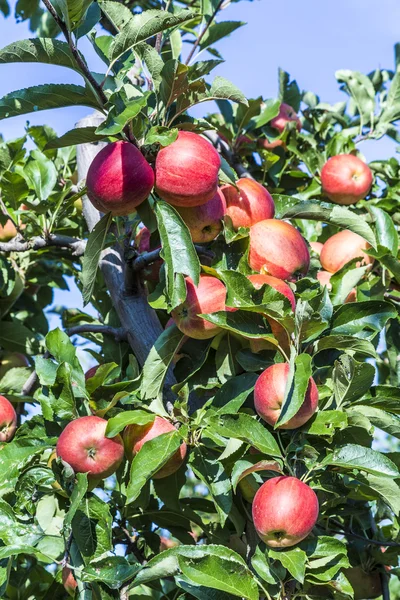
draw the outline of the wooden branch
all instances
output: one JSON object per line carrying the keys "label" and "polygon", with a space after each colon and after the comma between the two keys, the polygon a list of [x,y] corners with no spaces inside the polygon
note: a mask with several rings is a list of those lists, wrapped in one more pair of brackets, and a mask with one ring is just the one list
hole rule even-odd
{"label": "wooden branch", "polygon": [[[143,365],[154,343],[161,334],[163,329],[155,311],[148,304],[145,290],[138,275],[135,288],[135,293],[127,293],[124,284],[124,275],[125,267],[123,255],[123,249],[118,245],[103,250],[100,261],[100,267],[114,307],[119,317],[122,327],[127,333],[128,342],[141,367]],[[89,167],[96,154],[104,147],[104,143],[82,144],[77,147],[77,163],[79,180],[85,178]],[[83,212],[90,231],[100,219],[100,214],[91,204],[86,195],[83,199]],[[99,112],[82,119],[76,127],[97,126],[105,119]],[[171,369],[166,376],[167,397],[171,398],[172,394],[168,391],[176,381]]]}
{"label": "wooden branch", "polygon": [[86,245],[86,241],[62,235],[52,235],[45,237],[38,236],[25,241],[22,235],[18,235],[7,242],[0,242],[0,252],[24,252],[30,250],[37,250],[52,247],[68,248],[72,250],[72,254],[78,257],[83,255]]}
{"label": "wooden branch", "polygon": [[216,131],[208,131],[203,134],[211,141],[211,142],[220,153],[235,170],[239,177],[246,177],[251,179],[255,179],[250,173],[244,166],[225,141],[221,139]]}
{"label": "wooden branch", "polygon": [[118,328],[104,325],[90,324],[85,324],[72,327],[65,330],[68,336],[79,335],[86,333],[97,333],[114,337],[117,342],[123,341],[127,341],[127,335],[126,331],[122,328]]}
{"label": "wooden branch", "polygon": [[201,42],[205,34],[208,30],[210,26],[213,22],[217,14],[221,8],[225,0],[220,0],[211,16],[209,20],[195,42],[185,62],[185,66],[189,64],[197,48]]}
{"label": "wooden branch", "polygon": [[[143,270],[147,266],[155,262],[160,259],[161,247],[156,249],[148,252],[145,252],[137,256],[132,262],[132,269],[137,272]],[[197,252],[200,256],[204,256],[208,258],[214,258],[215,254],[210,250],[206,248],[196,244],[194,246]]]}

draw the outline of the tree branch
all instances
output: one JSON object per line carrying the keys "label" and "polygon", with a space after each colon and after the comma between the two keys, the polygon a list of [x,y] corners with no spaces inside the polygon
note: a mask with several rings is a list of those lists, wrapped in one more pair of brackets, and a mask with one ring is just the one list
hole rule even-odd
{"label": "tree branch", "polygon": [[334,531],[334,532],[363,541],[367,544],[376,545],[382,547],[389,547],[400,548],[400,543],[395,542],[378,540],[369,538],[346,530],[339,522],[332,520],[331,521],[335,526],[339,527],[341,531]]}
{"label": "tree branch", "polygon": [[103,106],[107,103],[108,99],[99,83],[95,79],[88,68],[82,56],[78,50],[66,25],[62,19],[60,18],[50,1],[51,0],[43,0],[44,4],[51,15],[56,22],[63,34],[70,48],[72,54],[83,76],[88,82],[97,94]]}
{"label": "tree branch", "polygon": [[220,0],[214,11],[211,16],[210,19],[202,31],[199,35],[197,39],[194,43],[192,48],[185,62],[185,66],[189,64],[197,48],[201,42],[205,34],[214,20],[224,1],[225,0]]}
{"label": "tree branch", "polygon": [[118,328],[105,325],[89,324],[85,324],[67,328],[65,331],[69,337],[76,335],[80,335],[84,333],[98,333],[109,336],[114,337],[117,342],[123,341],[127,341],[127,335],[126,331],[122,327]]}
{"label": "tree branch", "polygon": [[55,247],[68,248],[73,250],[72,254],[78,257],[83,255],[86,245],[86,241],[67,236],[50,234],[48,237],[42,237],[38,236],[25,241],[22,235],[18,235],[9,241],[7,242],[0,242],[0,252],[24,252],[30,250],[37,250],[49,247]]}
{"label": "tree branch", "polygon": [[220,153],[235,170],[239,177],[246,177],[251,179],[255,179],[236,156],[227,143],[221,139],[216,131],[208,131],[204,133],[204,134]]}
{"label": "tree branch", "polygon": [[[147,252],[141,254],[135,258],[132,262],[132,269],[137,272],[143,270],[147,266],[155,262],[160,259],[161,248],[157,248],[157,249]],[[204,256],[210,258],[214,258],[214,253],[206,248],[195,244],[194,246],[197,252],[200,256]]]}

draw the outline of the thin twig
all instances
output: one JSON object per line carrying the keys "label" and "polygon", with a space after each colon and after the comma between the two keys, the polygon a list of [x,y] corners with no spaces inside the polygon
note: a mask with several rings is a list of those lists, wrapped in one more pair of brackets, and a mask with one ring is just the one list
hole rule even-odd
{"label": "thin twig", "polygon": [[37,236],[26,241],[23,236],[19,234],[7,242],[0,242],[0,252],[24,252],[30,250],[37,250],[49,247],[58,247],[71,249],[74,256],[83,256],[87,241],[63,235],[54,235],[52,234],[46,237]]}
{"label": "thin twig", "polygon": [[88,68],[82,56],[78,50],[68,29],[65,23],[59,16],[49,0],[43,0],[44,4],[51,15],[56,22],[63,34],[69,46],[76,63],[85,79],[88,81],[97,94],[103,106],[107,103],[108,99],[100,85],[95,79]]}
{"label": "thin twig", "polygon": [[214,20],[222,5],[224,1],[225,0],[220,0],[220,1],[216,7],[210,18],[208,22],[202,31],[199,35],[192,48],[185,62],[187,66],[190,62],[197,48],[201,42],[205,34]]}
{"label": "thin twig", "polygon": [[123,341],[127,341],[127,333],[122,327],[118,328],[105,325],[87,324],[71,327],[65,330],[68,336],[79,335],[86,333],[98,333],[109,336],[114,337],[117,342]]}

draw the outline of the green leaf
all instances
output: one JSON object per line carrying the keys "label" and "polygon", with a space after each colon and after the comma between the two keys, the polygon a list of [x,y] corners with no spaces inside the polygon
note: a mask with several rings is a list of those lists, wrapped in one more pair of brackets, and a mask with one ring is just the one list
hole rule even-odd
{"label": "green leaf", "polygon": [[102,12],[106,15],[108,19],[114,26],[118,31],[120,31],[133,21],[133,15],[127,6],[121,5],[121,3],[119,2],[107,0],[99,0],[99,2]]}
{"label": "green leaf", "polygon": [[127,23],[119,34],[117,34],[110,48],[110,60],[114,62],[126,52],[131,49],[136,45],[157,34],[165,30],[182,24],[196,17],[196,13],[189,10],[183,10],[174,15],[167,11],[157,10],[146,10],[139,14],[134,15],[132,19]]}
{"label": "green leaf", "polygon": [[165,127],[158,126],[154,126],[147,132],[144,144],[154,144],[158,143],[161,147],[165,147],[176,141],[179,131],[175,128],[169,129]]}
{"label": "green leaf", "polygon": [[354,268],[354,263],[349,263],[331,277],[330,282],[332,285],[331,299],[333,305],[337,306],[338,305],[344,304],[349,294],[358,284],[364,277],[368,269],[368,266]]}
{"label": "green leaf", "polygon": [[361,482],[362,484],[366,485],[379,495],[383,500],[396,514],[400,514],[400,488],[397,482],[388,477],[381,477],[367,473],[357,475],[357,482]]}
{"label": "green leaf", "polygon": [[38,336],[36,335],[26,327],[16,320],[12,321],[2,321],[0,329],[0,344],[4,349],[24,353],[22,354],[34,355],[38,354],[40,350],[40,342]]}
{"label": "green leaf", "polygon": [[235,415],[221,415],[220,417],[210,420],[210,424],[215,422],[216,431],[221,435],[228,438],[233,438],[241,440],[255,447],[261,452],[271,456],[281,457],[281,452],[278,445],[273,436],[259,421],[247,414],[243,413]]}
{"label": "green leaf", "polygon": [[92,563],[84,568],[81,575],[82,580],[87,582],[100,581],[106,584],[111,589],[119,589],[128,580],[135,576],[141,567],[139,563],[130,564],[127,559],[121,556],[110,556],[108,557],[99,559],[91,562]]}
{"label": "green leaf", "polygon": [[195,285],[198,285],[200,274],[200,263],[191,238],[190,232],[180,216],[172,206],[162,201],[158,201],[155,206],[155,209],[162,247],[161,255],[165,262],[166,272],[166,284],[168,296],[172,309],[178,306],[184,302],[186,297],[186,288],[184,277],[187,276],[191,278]]}
{"label": "green leaf", "polygon": [[72,146],[80,144],[96,142],[100,141],[108,136],[96,134],[97,127],[87,127],[75,128],[67,132],[61,137],[51,140],[46,144],[45,150],[51,149],[55,149]]}
{"label": "green leaf", "polygon": [[277,342],[273,335],[269,326],[261,314],[256,314],[243,310],[238,310],[234,312],[221,311],[210,314],[201,314],[200,316],[208,321],[217,325],[223,329],[237,333],[249,338],[264,338],[277,346]]}
{"label": "green leaf", "polygon": [[160,86],[160,97],[162,102],[165,107],[169,107],[173,102],[185,92],[188,86],[187,76],[189,68],[179,61],[171,59],[165,63],[160,74],[161,79]]}
{"label": "green leaf", "polygon": [[67,43],[51,38],[38,38],[33,39],[18,40],[8,45],[0,50],[0,64],[13,63],[42,63],[66,67],[81,73]]}
{"label": "green leaf", "polygon": [[385,133],[385,125],[398,120],[400,117],[400,68],[398,67],[394,76],[392,80],[382,114],[377,125],[377,136],[380,129]]}
{"label": "green leaf", "polygon": [[212,406],[218,408],[218,414],[236,414],[253,390],[258,377],[259,376],[253,373],[245,373],[228,380],[222,386],[217,392],[212,402]]}
{"label": "green leaf", "polygon": [[107,438],[112,438],[122,431],[127,426],[131,424],[141,425],[145,425],[154,421],[155,417],[154,413],[149,413],[142,410],[135,410],[133,411],[126,411],[118,413],[116,416],[109,419],[107,425],[105,434]]}
{"label": "green leaf", "polygon": [[199,600],[233,600],[234,596],[225,592],[215,590],[203,586],[191,584],[187,578],[180,576],[175,576],[175,582],[177,586],[183,589],[186,593],[191,595],[188,597],[193,597]]}
{"label": "green leaf", "polygon": [[334,311],[331,326],[331,333],[349,335],[355,335],[363,332],[363,337],[369,336],[368,331],[374,334],[379,333],[389,319],[396,318],[397,312],[393,305],[387,302],[381,301],[362,302],[352,303],[338,307]]}
{"label": "green leaf", "polygon": [[112,518],[109,507],[105,502],[95,495],[91,494],[83,499],[72,521],[72,528],[74,539],[85,562],[85,564],[89,564],[93,559],[98,557],[112,549],[112,541],[111,537],[112,529]]}
{"label": "green leaf", "polygon": [[264,471],[273,471],[282,474],[281,467],[278,462],[269,460],[259,460],[259,458],[254,457],[254,462],[250,462],[250,460],[238,460],[234,465],[231,476],[233,488],[235,492],[237,486],[240,481],[249,475],[255,472]]}
{"label": "green leaf", "polygon": [[35,160],[28,161],[24,167],[23,174],[34,190],[39,200],[47,200],[54,188],[57,182],[57,171],[54,162],[38,151],[34,153]]}
{"label": "green leaf", "polygon": [[397,258],[399,246],[398,234],[392,219],[387,212],[375,206],[370,206],[369,210],[372,214],[374,218],[374,222],[376,230],[378,247],[381,246],[391,253],[393,257]]}
{"label": "green leaf", "polygon": [[324,435],[332,437],[337,429],[341,430],[347,428],[348,421],[346,413],[339,410],[324,410],[319,412],[302,427],[302,430],[309,435]]}
{"label": "green leaf", "polygon": [[164,330],[152,347],[147,357],[143,367],[141,389],[142,400],[157,398],[162,389],[167,372],[172,361],[182,342],[183,333],[174,325]]}
{"label": "green leaf", "polygon": [[325,458],[322,464],[325,466],[329,465],[346,469],[358,469],[378,476],[395,477],[399,477],[400,474],[395,464],[383,454],[372,449],[354,444],[348,444],[335,450]]}
{"label": "green leaf", "polygon": [[262,127],[271,121],[275,117],[279,114],[279,112],[281,101],[278,99],[269,99],[264,102],[265,106],[259,116],[255,120],[255,127],[257,128]]}
{"label": "green leaf", "polygon": [[90,5],[92,4],[93,0],[56,0],[55,4],[58,6],[61,11],[68,28],[71,31],[77,28],[82,22]]}
{"label": "green leaf", "polygon": [[2,475],[0,479],[0,497],[1,497],[14,491],[18,479],[21,473],[29,462],[36,456],[43,453],[44,450],[52,444],[45,441],[37,445],[24,447],[16,440],[3,446],[0,455],[0,470]]}
{"label": "green leaf", "polygon": [[356,338],[351,336],[341,335],[331,335],[319,339],[315,344],[315,353],[328,349],[334,349],[349,352],[347,351],[356,352],[374,358],[376,357],[376,351],[372,343],[366,340]]}
{"label": "green leaf", "polygon": [[307,556],[305,552],[298,547],[294,548],[277,551],[269,549],[268,556],[273,559],[278,561],[288,570],[292,577],[301,583],[304,583],[305,571]]}
{"label": "green leaf", "polygon": [[70,499],[70,506],[68,511],[64,519],[64,527],[69,527],[72,523],[72,521],[87,491],[88,487],[88,482],[87,473],[76,473],[76,479],[77,481],[73,489]]}
{"label": "green leaf", "polygon": [[361,119],[362,124],[368,124],[373,116],[375,109],[375,90],[371,81],[367,76],[357,71],[343,70],[338,70],[335,75],[337,80],[345,84],[345,89],[353,99],[358,109]]}
{"label": "green leaf", "polygon": [[132,462],[130,472],[130,479],[126,490],[127,504],[134,502],[138,497],[143,487],[146,483],[177,451],[181,444],[181,437],[178,431],[173,431],[156,437],[146,442],[135,456]]}
{"label": "green leaf", "polygon": [[145,95],[132,99],[120,112],[114,105],[109,112],[106,120],[97,127],[96,134],[100,135],[109,136],[115,135],[121,132],[124,128],[126,124],[136,117],[147,104],[148,94],[143,94]]}
{"label": "green leaf", "polygon": [[308,354],[300,354],[290,359],[290,369],[285,391],[285,396],[279,417],[274,427],[275,429],[287,423],[291,418],[295,416],[303,404],[307,390],[309,385],[312,372],[311,367],[311,356]]}
{"label": "green leaf", "polygon": [[342,355],[335,364],[333,372],[333,379],[335,398],[338,406],[342,405],[344,402],[349,403],[363,396],[370,388],[375,377],[375,369],[372,364],[358,362],[346,355]]}
{"label": "green leaf", "polygon": [[69,336],[58,328],[56,328],[48,333],[46,337],[46,346],[50,353],[58,363],[66,362],[72,365],[74,362],[76,355],[76,349],[70,340]]}
{"label": "green leaf", "polygon": [[232,508],[232,492],[230,480],[221,462],[216,460],[214,456],[205,448],[198,446],[191,452],[190,459],[190,465],[196,475],[204,484],[209,490],[211,496],[216,508],[221,526],[223,526]]}
{"label": "green leaf", "polygon": [[97,109],[99,108],[98,103],[92,93],[83,87],[71,84],[48,84],[44,85],[40,85],[12,92],[0,98],[0,120],[11,117],[49,109],[81,105]]}
{"label": "green leaf", "polygon": [[242,92],[233,84],[228,80],[222,77],[217,76],[213,81],[211,86],[208,91],[207,98],[210,99],[224,99],[243,104],[247,106],[248,102],[246,98]]}
{"label": "green leaf", "polygon": [[230,34],[237,29],[245,25],[245,22],[235,21],[223,21],[218,23],[214,21],[211,26],[208,28],[199,45],[200,49],[202,50],[209,47]]}
{"label": "green leaf", "polygon": [[94,286],[101,253],[104,247],[107,235],[112,219],[111,213],[107,213],[95,226],[94,229],[90,232],[82,262],[82,268],[81,279],[83,287],[82,293],[84,304],[85,305],[90,302]]}
{"label": "green leaf", "polygon": [[354,407],[355,412],[362,414],[367,417],[372,424],[390,435],[400,439],[400,417],[384,410],[375,407],[358,404]]}

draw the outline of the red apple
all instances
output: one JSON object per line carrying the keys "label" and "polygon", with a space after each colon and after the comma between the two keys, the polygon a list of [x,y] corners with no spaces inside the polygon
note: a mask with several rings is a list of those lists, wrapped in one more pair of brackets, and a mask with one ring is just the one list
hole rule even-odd
{"label": "red apple", "polygon": [[280,279],[295,280],[298,275],[306,275],[309,267],[310,257],[307,245],[304,239],[297,229],[287,222],[274,219],[268,219],[257,223],[250,228],[250,239],[249,262],[250,266],[253,270],[268,274]]}
{"label": "red apple", "polygon": [[62,582],[64,587],[68,594],[72,597],[74,597],[77,586],[78,585],[76,580],[71,569],[69,567],[65,566],[62,570]]}
{"label": "red apple", "polygon": [[160,536],[160,552],[179,546],[178,542],[164,536]]}
{"label": "red apple", "polygon": [[371,265],[374,261],[373,257],[366,255],[364,251],[372,246],[366,240],[357,234],[349,230],[342,230],[328,239],[324,245],[320,255],[320,261],[324,270],[335,273],[341,269],[346,263],[358,257],[362,260],[356,264],[357,267],[363,265]]}
{"label": "red apple", "polygon": [[341,154],[330,158],[324,165],[321,171],[321,181],[323,193],[333,202],[342,205],[349,205],[354,204],[365,197],[370,190],[373,180],[373,176],[369,167],[359,158],[350,154]]}
{"label": "red apple", "polygon": [[[123,435],[125,447],[127,455],[130,460],[140,451],[144,443],[158,436],[175,430],[176,429],[167,419],[157,416],[154,421],[146,425],[139,425],[133,424],[126,427]],[[175,453],[167,462],[152,478],[159,479],[166,477],[176,472],[180,467],[184,461],[187,450],[186,442],[183,442]]]}
{"label": "red apple", "polygon": [[157,156],[155,168],[156,180],[156,191],[162,199],[176,206],[187,207],[198,206],[204,204],[213,198],[217,191],[218,183],[218,174],[221,162],[219,154],[209,142],[199,135],[191,132],[180,131],[176,141],[166,147],[161,149]]}
{"label": "red apple", "polygon": [[15,237],[18,233],[16,228],[11,220],[12,219],[8,219],[4,225],[0,225],[0,241],[1,243],[6,242]]}
{"label": "red apple", "polygon": [[1,395],[0,396],[0,442],[7,442],[11,441],[14,436],[17,426],[17,416],[15,410],[13,406],[8,399]]}
{"label": "red apple", "polygon": [[[271,426],[275,425],[280,415],[285,395],[285,390],[290,368],[288,363],[278,363],[267,368],[257,379],[254,391],[254,402],[255,408],[259,416]],[[312,377],[309,382],[303,403],[297,413],[286,423],[280,426],[279,429],[294,429],[302,426],[310,419],[317,409],[318,405],[318,389]]]}
{"label": "red apple", "polygon": [[[332,288],[332,284],[330,282],[331,276],[332,278],[333,273],[329,273],[328,271],[322,271],[324,270],[317,272],[317,278],[320,282],[322,286],[326,286],[329,292]],[[345,303],[355,302],[357,298],[357,293],[356,288],[352,288],[352,289],[345,300]]]}
{"label": "red apple", "polygon": [[192,239],[194,243],[208,243],[215,239],[222,230],[222,220],[226,212],[226,206],[225,197],[219,188],[217,192],[211,200],[199,206],[177,207],[177,210],[190,231]]}
{"label": "red apple", "polygon": [[85,379],[86,381],[91,378],[95,376],[96,373],[100,366],[101,365],[96,365],[92,367],[85,373]]}
{"label": "red apple", "polygon": [[124,141],[117,141],[107,145],[96,155],[89,168],[86,181],[88,190],[87,195],[94,206],[100,211],[106,213],[111,211],[113,215],[128,215],[149,196],[154,184],[154,171],[141,153],[132,143]]}
{"label": "red apple", "polygon": [[[135,244],[139,253],[149,252],[157,249],[161,246],[151,247],[151,233],[149,229],[145,226],[140,229],[135,238]],[[163,259],[159,259],[146,266],[142,271],[143,278],[147,281],[153,281],[158,282],[160,275],[160,270],[163,263]]]}
{"label": "red apple", "polygon": [[234,186],[230,185],[226,185],[222,187],[222,191],[225,197],[227,207],[226,214],[231,218],[234,230],[238,230],[241,227],[249,227],[257,223],[266,219],[273,219],[275,212],[275,208],[273,200],[270,194],[264,187],[254,180],[246,178],[238,179],[236,184],[240,191],[238,192]]}
{"label": "red apple", "polygon": [[108,421],[96,416],[86,416],[75,419],[68,424],[62,432],[57,442],[56,451],[57,455],[71,466],[75,472],[88,473],[88,479],[103,479],[115,472],[123,460],[124,450],[121,436],[117,435],[113,438],[105,438],[105,432]]}
{"label": "red apple", "polygon": [[278,115],[270,121],[270,126],[276,129],[282,134],[288,122],[296,122],[296,127],[299,132],[302,127],[300,119],[297,114],[291,106],[285,103],[281,103]]}
{"label": "red apple", "polygon": [[0,380],[4,377],[8,370],[14,368],[25,367],[29,367],[30,364],[26,356],[20,353],[6,351],[0,354]]}
{"label": "red apple", "polygon": [[323,247],[323,243],[319,242],[309,242],[311,248],[316,254],[320,255],[321,252]]}
{"label": "red apple", "polygon": [[211,338],[218,334],[221,330],[217,325],[213,324],[198,316],[200,314],[207,314],[225,310],[226,292],[226,286],[218,279],[208,275],[200,275],[199,285],[196,287],[193,282],[189,277],[185,278],[187,290],[187,296],[183,304],[174,309],[171,314],[174,321],[180,330],[189,337],[197,339],[206,339]]}
{"label": "red apple", "polygon": [[255,496],[252,507],[253,522],[258,535],[269,547],[288,547],[296,544],[308,536],[317,521],[319,513],[318,499],[314,491],[307,485],[295,477],[280,476],[269,480],[260,487]]}
{"label": "red apple", "polygon": [[279,139],[268,141],[268,139],[264,138],[259,138],[257,141],[257,146],[262,149],[270,151],[280,146],[282,146],[286,151],[286,145],[283,140]]}

